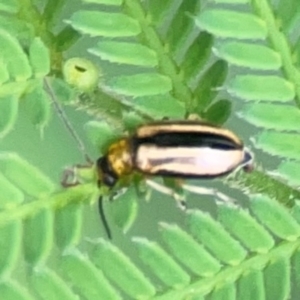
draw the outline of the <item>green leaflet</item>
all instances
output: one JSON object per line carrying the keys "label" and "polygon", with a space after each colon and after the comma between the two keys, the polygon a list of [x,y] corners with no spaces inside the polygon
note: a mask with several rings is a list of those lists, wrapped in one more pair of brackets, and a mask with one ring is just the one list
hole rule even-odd
{"label": "green leaflet", "polygon": [[185,43],[187,38],[192,31],[194,24],[193,20],[189,14],[196,14],[200,9],[200,1],[182,1],[181,5],[177,8],[176,12],[168,29],[166,36],[172,52],[176,54],[176,50],[180,49]]}
{"label": "green leaflet", "polygon": [[12,281],[5,281],[0,284],[0,292],[3,299],[10,300],[34,300],[35,298],[29,294],[29,293],[26,288],[21,287],[19,284]]}
{"label": "green leaflet", "polygon": [[1,59],[0,64],[0,83],[1,85],[9,80],[9,74],[6,66],[4,62]]}
{"label": "green leaflet", "polygon": [[284,239],[289,240],[293,240],[297,239],[300,235],[300,226],[287,210],[282,207],[278,202],[274,201],[267,197],[263,196],[253,196],[251,200],[251,207],[252,211],[259,220],[274,234]]}
{"label": "green leaflet", "polygon": [[265,298],[265,292],[264,281],[263,272],[260,270],[255,270],[241,277],[238,283],[238,295],[239,299],[252,300],[250,299],[264,300]]}
{"label": "green leaflet", "polygon": [[81,202],[77,203],[72,203],[56,211],[55,218],[55,231],[56,243],[59,247],[63,249],[76,245],[80,242],[82,226],[83,212],[83,208]]}
{"label": "green leaflet", "polygon": [[245,75],[241,75],[232,80],[227,86],[228,92],[235,96],[248,100],[259,100],[276,101],[285,102],[290,101],[294,98],[295,94],[295,90],[293,85],[288,81],[280,77],[276,76]]}
{"label": "green leaflet", "polygon": [[161,23],[163,21],[164,17],[166,17],[169,11],[172,6],[173,2],[172,0],[167,0],[163,1],[159,0],[151,0],[153,1],[148,1],[146,8],[150,15],[154,23],[157,24]]}
{"label": "green leaflet", "polygon": [[240,67],[247,67],[252,69],[265,70],[277,70],[281,67],[282,63],[279,54],[270,48],[265,46],[254,44],[238,42],[226,42],[228,43],[223,43],[217,48],[216,52],[219,57],[227,61],[231,64],[236,65]]}
{"label": "green leaflet", "polygon": [[0,14],[0,28],[5,28],[6,31],[12,36],[18,39],[19,41],[26,40],[26,41],[31,40],[35,37],[34,28],[33,30],[32,24],[30,24],[24,20],[19,19],[16,14]]}
{"label": "green leaflet", "polygon": [[243,110],[239,114],[240,117],[257,126],[262,127],[266,129],[272,129],[280,131],[288,131],[293,130],[297,131],[299,128],[300,111],[295,107],[291,105],[287,105],[271,103],[255,103],[244,105]]}
{"label": "green leaflet", "polygon": [[202,11],[199,16],[195,18],[196,25],[201,29],[206,30],[211,33],[218,36],[225,38],[229,38],[230,37],[238,39],[264,39],[267,34],[267,30],[265,22],[257,17],[249,13],[244,13],[227,10],[217,9],[213,9],[209,10]]}
{"label": "green leaflet", "polygon": [[198,74],[201,70],[203,66],[207,63],[207,61],[211,55],[211,48],[213,44],[213,36],[206,32],[201,32],[189,47],[185,54],[182,64],[180,66],[187,80],[188,81]]}
{"label": "green leaflet", "polygon": [[29,281],[32,287],[35,291],[41,298],[48,299],[53,299],[76,300],[79,298],[75,293],[71,291],[71,287],[59,277],[56,272],[50,270],[45,268],[42,269],[37,271],[33,271],[30,275]]}
{"label": "green leaflet", "polygon": [[114,63],[126,64],[139,66],[150,67],[155,67],[158,63],[156,53],[148,47],[136,43],[131,43],[108,41],[104,41],[99,43],[98,43],[96,47],[89,49],[89,52],[98,56],[103,60],[107,60]]}
{"label": "green leaflet", "polygon": [[283,161],[276,170],[276,174],[277,174],[285,181],[287,181],[290,186],[298,186],[300,183],[300,163],[296,161]]}
{"label": "green leaflet", "polygon": [[170,286],[177,288],[187,285],[190,281],[190,277],[168,254],[165,250],[160,247],[157,243],[151,242],[145,238],[134,238],[133,241],[137,246],[142,260],[151,270],[165,285]]}
{"label": "green leaflet", "polygon": [[[250,251],[266,253],[274,246],[274,240],[272,237],[250,214],[243,210],[240,210],[238,207],[226,205],[220,205],[218,211],[218,215],[219,219],[225,226],[232,235],[237,237]],[[249,235],[249,228],[252,228],[251,232]]]}
{"label": "green leaflet", "polygon": [[19,105],[18,104],[18,99],[14,96],[16,95],[8,95],[0,98],[0,136],[1,138],[8,134],[13,128],[17,119],[18,113],[18,109]]}
{"label": "green leaflet", "polygon": [[122,299],[121,297],[115,289],[107,280],[104,276],[102,272],[93,264],[89,258],[83,255],[78,251],[72,251],[75,253],[69,253],[66,255],[61,257],[60,268],[65,277],[75,286],[76,286],[78,291],[81,296],[92,300],[97,299],[99,300],[99,296],[103,297],[103,299],[107,299],[118,300]]}
{"label": "green leaflet", "polygon": [[16,206],[20,204],[24,201],[24,194],[14,185],[4,176],[0,173],[0,188],[1,192],[0,203],[0,209],[8,209]]}
{"label": "green leaflet", "polygon": [[94,263],[101,268],[105,275],[108,277],[127,294],[131,297],[141,298],[153,296],[155,293],[155,288],[152,284],[136,266],[132,263],[130,259],[126,256],[116,247],[112,244],[104,240],[100,240],[94,253],[92,258]]}
{"label": "green leaflet", "polygon": [[286,5],[286,1],[282,0],[278,1],[277,12],[277,17],[280,21],[281,25],[283,28],[285,32],[287,32],[292,29],[292,24],[296,21],[298,13],[299,13],[299,5],[298,7],[299,2],[296,0],[290,0],[288,5]]}
{"label": "green leaflet", "polygon": [[202,76],[195,89],[193,93],[197,96],[196,111],[200,113],[204,112],[209,106],[217,95],[218,93],[217,89],[223,84],[227,76],[228,66],[226,62],[221,60],[218,60],[208,68]]}
{"label": "green leaflet", "polygon": [[128,232],[128,231],[132,226],[137,217],[138,211],[138,197],[136,189],[133,185],[127,188],[125,192],[113,198],[113,203],[109,203],[109,215],[111,215],[114,224],[121,228],[124,233]]}
{"label": "green leaflet", "polygon": [[31,264],[36,265],[46,260],[53,246],[53,213],[49,210],[42,210],[33,216],[25,222],[24,229],[25,234],[24,237],[24,252],[26,261]]}
{"label": "green leaflet", "polygon": [[[265,288],[268,292],[268,296],[270,300],[274,297],[277,299],[287,299],[289,296],[291,287],[290,284],[290,262],[288,257],[279,257],[270,264],[267,268],[265,274]],[[276,284],[273,283],[276,282]]]}
{"label": "green leaflet", "polygon": [[50,57],[49,50],[44,44],[40,38],[35,38],[31,44],[30,46],[29,53],[29,57],[32,69],[35,76],[36,77],[41,77],[45,76],[49,73],[50,69]]}
{"label": "green leaflet", "polygon": [[220,260],[228,264],[237,264],[243,260],[246,256],[246,252],[243,247],[226,232],[220,224],[215,221],[212,217],[207,214],[203,213],[199,211],[193,211],[188,215],[189,226],[192,233]]}
{"label": "green leaflet", "polygon": [[300,144],[299,133],[287,133],[268,131],[264,131],[258,135],[255,139],[255,148],[262,149],[267,152],[271,154],[287,158],[294,159],[299,159],[299,154]]}
{"label": "green leaflet", "polygon": [[16,38],[12,36],[7,32],[2,29],[0,31],[0,44],[2,45],[0,51],[0,56],[2,60],[6,62],[8,72],[10,75],[10,77],[17,81],[26,80],[31,77],[32,71],[27,57]]}
{"label": "green leaflet", "polygon": [[42,173],[36,168],[31,165],[16,154],[12,153],[8,153],[2,152],[0,155],[0,170],[5,177],[22,190],[27,194],[34,197],[39,197],[44,196],[53,192],[55,188],[54,184]]}
{"label": "green leaflet", "polygon": [[232,283],[226,283],[228,284],[224,284],[219,287],[216,288],[212,293],[209,299],[212,300],[220,300],[225,299],[232,300],[236,299],[236,288],[234,284]]}
{"label": "green leaflet", "polygon": [[9,224],[4,227],[0,228],[1,239],[0,240],[0,273],[2,278],[8,277],[14,269],[19,257],[22,244],[22,226],[21,222],[16,221],[16,222]]}
{"label": "green leaflet", "polygon": [[160,94],[164,94],[168,92],[172,89],[172,84],[169,78],[165,76],[153,73],[143,73],[141,74],[131,75],[125,76],[121,76],[110,79],[107,84],[111,89],[118,93],[129,96],[136,97],[155,95]]}
{"label": "green leaflet", "polygon": [[32,123],[42,129],[47,125],[50,120],[51,116],[51,104],[49,96],[44,89],[42,83],[38,81],[29,92],[24,95],[22,99],[22,104],[21,108],[25,109]]}
{"label": "green leaflet", "polygon": [[221,267],[220,263],[200,244],[190,235],[174,224],[161,223],[160,225],[162,229],[161,233],[164,240],[167,244],[175,257],[184,265],[188,268],[194,273],[201,276],[207,277],[211,276],[219,271]]}
{"label": "green leaflet", "polygon": [[140,28],[138,22],[132,18],[120,13],[114,13],[95,11],[83,10],[76,12],[71,16],[70,20],[66,21],[67,23],[71,24],[73,28],[79,31],[92,36],[117,37],[123,37],[134,36],[140,33]]}
{"label": "green leaflet", "polygon": [[222,124],[229,118],[232,111],[232,105],[230,101],[225,99],[222,99],[218,101],[209,106],[208,109],[200,114],[202,115],[204,119],[213,124],[223,125]]}
{"label": "green leaflet", "polygon": [[99,149],[101,153],[106,153],[110,145],[115,142],[119,140],[123,135],[122,133],[117,130],[115,130],[105,122],[91,121],[87,123],[86,123],[84,128],[87,134],[87,135],[93,144]]}
{"label": "green leaflet", "polygon": [[185,113],[185,109],[183,104],[169,94],[159,95],[140,97],[136,98],[132,101],[133,105],[143,112],[152,116],[156,119],[161,119],[166,117],[173,119],[181,119]]}

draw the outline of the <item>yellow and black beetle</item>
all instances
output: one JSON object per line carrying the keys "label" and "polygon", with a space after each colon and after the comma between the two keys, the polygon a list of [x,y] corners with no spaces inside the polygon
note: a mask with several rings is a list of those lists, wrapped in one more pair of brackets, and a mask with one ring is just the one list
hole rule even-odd
{"label": "yellow and black beetle", "polygon": [[210,179],[222,176],[230,173],[236,169],[243,167],[246,169],[250,166],[252,160],[252,156],[249,151],[245,148],[241,140],[231,131],[198,121],[190,121],[164,121],[152,123],[139,127],[133,135],[127,138],[123,138],[110,146],[106,154],[97,160],[97,169],[99,184],[103,184],[112,187],[117,183],[119,179],[132,174],[134,172],[139,172],[146,175],[201,179]]}
{"label": "yellow and black beetle", "polygon": [[[112,188],[122,179],[135,173],[140,173],[152,176],[175,177],[185,179],[211,179],[226,175],[237,169],[242,168],[247,171],[252,169],[252,155],[244,146],[242,141],[231,131],[205,123],[197,121],[187,121],[168,121],[154,122],[147,125],[140,126],[131,137],[123,138],[111,145],[106,154],[98,159],[96,165],[99,186],[105,185]],[[105,217],[103,209],[102,195],[99,200],[99,211],[106,231],[109,238],[111,237],[110,230]],[[152,182],[151,186],[155,188],[155,186]]]}

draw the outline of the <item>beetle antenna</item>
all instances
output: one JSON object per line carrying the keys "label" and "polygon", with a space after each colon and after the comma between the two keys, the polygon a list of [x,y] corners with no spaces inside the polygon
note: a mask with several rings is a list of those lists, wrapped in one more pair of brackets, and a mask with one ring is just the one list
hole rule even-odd
{"label": "beetle antenna", "polygon": [[108,238],[108,239],[112,240],[111,231],[107,221],[104,210],[104,206],[103,203],[104,203],[103,199],[103,195],[100,195],[98,201],[98,207],[100,216],[103,226]]}
{"label": "beetle antenna", "polygon": [[82,154],[85,160],[89,163],[93,162],[92,161],[87,152],[83,142],[82,141],[74,128],[68,118],[65,112],[58,101],[54,91],[48,79],[46,77],[44,80],[44,85],[45,89],[48,93],[55,109],[57,112],[61,120],[75,141],[77,145],[79,150]]}

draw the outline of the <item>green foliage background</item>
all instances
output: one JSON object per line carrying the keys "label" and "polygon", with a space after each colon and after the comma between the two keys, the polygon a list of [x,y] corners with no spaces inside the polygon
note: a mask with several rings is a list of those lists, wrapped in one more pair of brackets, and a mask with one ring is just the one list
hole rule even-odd
{"label": "green foliage background", "polygon": [[[299,241],[300,232],[299,195],[299,84],[299,42],[300,8],[297,0],[234,0],[196,1],[182,0],[92,0],[78,1],[56,0],[0,0],[0,277],[0,299],[248,299],[298,299],[300,294]],[[65,167],[85,162],[84,158],[53,107],[53,98],[45,83],[52,87],[54,96],[64,109],[92,158],[97,159],[110,143],[126,132],[130,133],[139,124],[162,118],[182,119],[192,114],[216,124],[224,125],[238,134],[255,154],[255,170],[248,174],[241,172],[213,182],[191,182],[200,186],[213,187],[235,200],[235,204],[219,203],[215,197],[187,193],[188,211],[183,213],[175,206],[172,198],[152,190],[139,181],[137,190],[133,184],[113,202],[106,201],[105,208],[113,234],[112,242],[106,239],[97,211],[97,197],[106,191],[98,190],[93,167],[78,170],[82,184],[64,190],[59,183]]]}

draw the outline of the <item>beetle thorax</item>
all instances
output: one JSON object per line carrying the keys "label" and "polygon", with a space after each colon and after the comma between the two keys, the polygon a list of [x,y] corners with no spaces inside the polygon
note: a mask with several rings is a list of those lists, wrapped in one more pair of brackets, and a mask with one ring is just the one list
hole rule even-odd
{"label": "beetle thorax", "polygon": [[122,139],[117,142],[111,145],[108,150],[108,159],[114,172],[120,177],[131,173],[133,169],[132,162],[131,147],[128,139]]}

